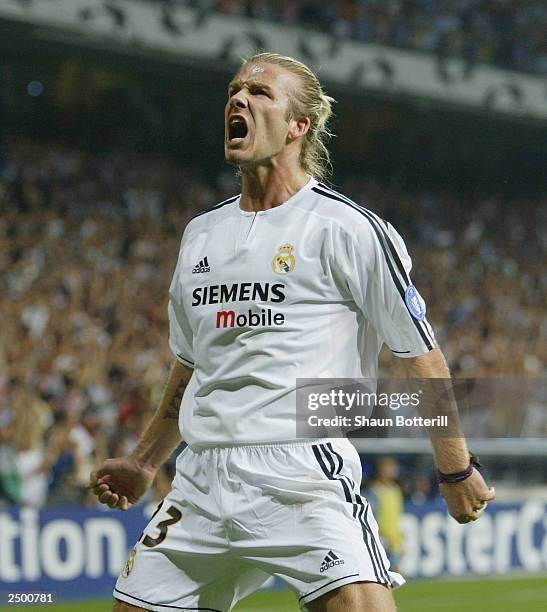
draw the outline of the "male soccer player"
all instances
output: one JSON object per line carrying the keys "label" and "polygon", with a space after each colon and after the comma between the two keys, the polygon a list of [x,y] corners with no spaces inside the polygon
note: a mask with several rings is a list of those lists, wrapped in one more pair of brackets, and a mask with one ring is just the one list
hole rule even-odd
{"label": "male soccer player", "polygon": [[[90,479],[100,502],[125,510],[142,496],[162,464],[181,441],[181,433],[188,445],[179,457],[172,489],[143,532],[116,584],[114,610],[194,610],[227,611],[274,574],[293,588],[302,607],[315,612],[390,612],[395,609],[391,589],[405,581],[390,569],[368,502],[359,495],[361,468],[358,454],[348,440],[295,439],[295,378],[376,377],[378,352],[384,342],[406,362],[409,375],[415,378],[448,377],[447,367],[425,316],[425,305],[409,281],[410,260],[401,238],[387,222],[321,183],[329,157],[323,141],[332,105],[312,71],[293,59],[265,52],[247,60],[229,85],[225,116],[225,154],[228,162],[240,169],[242,192],[194,218],[185,229],[169,296],[170,345],[176,357],[156,414],[130,457],[108,460]],[[461,522],[477,519],[494,494],[471,464],[463,438],[432,441],[438,467],[447,483],[441,485],[450,513]]]}

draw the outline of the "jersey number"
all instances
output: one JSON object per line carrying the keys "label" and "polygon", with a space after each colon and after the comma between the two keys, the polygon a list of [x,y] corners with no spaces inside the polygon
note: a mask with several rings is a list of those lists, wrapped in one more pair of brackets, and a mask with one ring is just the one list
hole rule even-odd
{"label": "jersey number", "polygon": [[155,539],[147,535],[142,540],[143,545],[150,548],[158,545],[164,541],[167,535],[168,528],[182,519],[182,512],[174,506],[170,506],[167,510],[167,513],[171,518],[160,521],[156,527],[159,531],[159,534]]}

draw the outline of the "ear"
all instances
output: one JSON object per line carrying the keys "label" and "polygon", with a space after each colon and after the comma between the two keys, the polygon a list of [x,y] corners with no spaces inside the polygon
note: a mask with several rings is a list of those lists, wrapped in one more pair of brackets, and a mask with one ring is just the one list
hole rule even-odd
{"label": "ear", "polygon": [[290,119],[289,124],[289,131],[287,137],[288,142],[291,142],[299,138],[304,136],[308,131],[311,123],[309,117],[303,117],[294,119]]}

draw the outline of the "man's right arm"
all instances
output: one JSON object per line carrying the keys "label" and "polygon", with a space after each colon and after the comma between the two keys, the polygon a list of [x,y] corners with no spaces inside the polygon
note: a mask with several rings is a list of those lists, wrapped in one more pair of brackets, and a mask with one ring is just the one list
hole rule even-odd
{"label": "man's right arm", "polygon": [[128,457],[106,460],[99,470],[91,474],[90,486],[101,502],[112,508],[127,509],[137,501],[151,485],[158,470],[180,443],[182,439],[179,431],[178,420],[180,407],[183,395],[193,373],[192,369],[176,361],[171,368],[158,409],[143,433],[136,447]]}
{"label": "man's right arm", "polygon": [[168,458],[180,443],[182,439],[178,427],[178,421],[181,402],[185,390],[190,380],[193,370],[177,361],[176,360],[172,367],[165,386],[159,406],[153,417],[130,456],[142,464],[157,470]]}

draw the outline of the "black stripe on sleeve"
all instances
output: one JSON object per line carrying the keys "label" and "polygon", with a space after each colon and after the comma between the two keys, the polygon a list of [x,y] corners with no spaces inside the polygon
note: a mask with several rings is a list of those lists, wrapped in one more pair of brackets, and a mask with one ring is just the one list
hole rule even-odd
{"label": "black stripe on sleeve", "polygon": [[[386,246],[385,241],[390,241],[389,237],[385,233],[375,219],[361,208],[343,198],[317,188],[313,186],[312,190],[319,194],[331,199],[345,204],[355,210],[368,220],[377,237],[385,258],[393,281],[409,314],[410,318],[417,329],[428,350],[434,349],[427,327],[421,325],[422,322],[414,318],[408,310],[405,297],[405,290],[394,268]],[[398,264],[403,268],[405,282],[409,285],[409,278],[399,258],[397,257]],[[391,245],[391,249],[395,250],[395,246]]]}
{"label": "black stripe on sleeve", "polygon": [[235,196],[233,196],[222,202],[206,210],[199,213],[198,213],[191,218],[190,221],[198,217],[208,213],[219,209],[226,205],[230,204],[236,200],[241,196],[239,194]]}
{"label": "black stripe on sleeve", "polygon": [[195,363],[191,361],[182,356],[180,353],[176,353],[177,358],[184,364],[182,365],[187,365],[193,368],[194,368]]}
{"label": "black stripe on sleeve", "polygon": [[[387,222],[379,217],[371,211],[362,206],[360,206],[346,196],[327,187],[320,183],[321,186],[334,195],[338,196],[348,205],[367,217],[372,225],[378,227],[384,238],[400,273],[405,281],[407,288],[411,283],[410,278],[403,265],[398,252],[389,235],[386,231],[389,226]],[[422,328],[433,343],[434,339],[429,330],[427,323],[423,321],[414,320],[411,313],[412,318],[419,329]],[[386,228],[385,231],[380,222],[383,221]],[[428,347],[429,350],[434,347]],[[405,304],[406,307],[406,299]]]}
{"label": "black stripe on sleeve", "polygon": [[[387,221],[383,220],[371,211],[357,204],[342,194],[331,189],[327,188],[330,193],[339,197],[347,204],[368,218],[370,222],[378,228],[384,238],[395,263],[402,277],[407,285],[411,284],[410,279],[406,271],[395,246],[393,243],[386,230],[388,227]],[[383,221],[386,227],[384,230],[380,222]]]}

